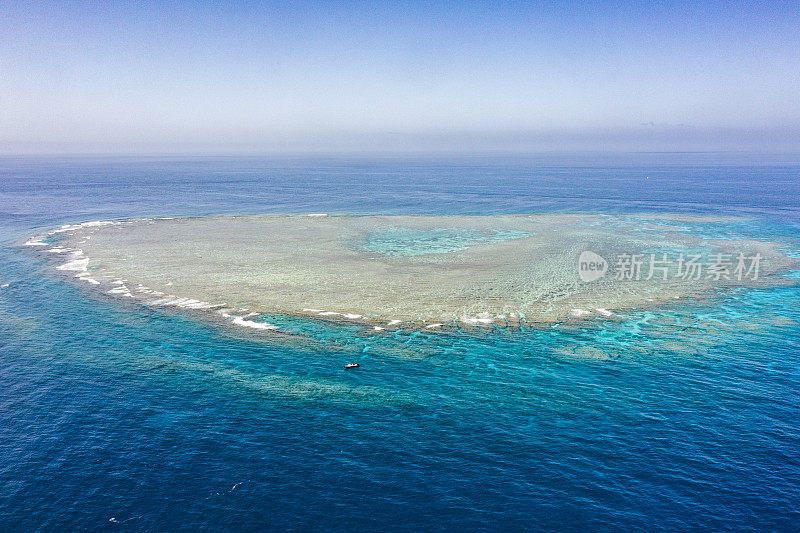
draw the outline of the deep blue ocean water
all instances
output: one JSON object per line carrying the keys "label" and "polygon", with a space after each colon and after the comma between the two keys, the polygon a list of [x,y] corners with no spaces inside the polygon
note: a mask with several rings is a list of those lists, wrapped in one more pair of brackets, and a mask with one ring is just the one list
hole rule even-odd
{"label": "deep blue ocean water", "polygon": [[[717,298],[624,315],[621,320],[558,325],[540,330],[486,332],[482,334],[405,332],[376,337],[355,326],[338,326],[289,317],[270,317],[270,322],[309,335],[309,342],[274,342],[219,328],[192,315],[99,298],[58,276],[44,259],[16,245],[38,230],[68,223],[123,217],[302,212],[469,214],[552,212],[649,213],[710,213],[748,216],[748,221],[691,228],[717,237],[744,236],[782,241],[790,254],[800,252],[800,157],[781,154],[552,154],[529,156],[258,158],[211,157],[117,158],[0,158],[0,286],[0,349],[0,530],[407,530],[768,530],[796,531],[800,512],[800,288],[741,289]],[[356,357],[363,367],[346,373],[341,366]]]}

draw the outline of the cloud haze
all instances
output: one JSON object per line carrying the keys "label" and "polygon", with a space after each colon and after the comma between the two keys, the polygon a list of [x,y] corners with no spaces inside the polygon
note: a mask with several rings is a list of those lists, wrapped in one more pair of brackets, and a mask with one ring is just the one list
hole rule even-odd
{"label": "cloud haze", "polygon": [[713,5],[673,2],[658,6],[635,2],[604,3],[602,8],[577,3],[504,3],[502,8],[480,3],[441,4],[364,2],[218,5],[202,3],[117,4],[119,3],[58,3],[0,5],[0,152],[244,152],[352,150],[711,149],[800,149],[800,7],[794,3],[748,3]]}

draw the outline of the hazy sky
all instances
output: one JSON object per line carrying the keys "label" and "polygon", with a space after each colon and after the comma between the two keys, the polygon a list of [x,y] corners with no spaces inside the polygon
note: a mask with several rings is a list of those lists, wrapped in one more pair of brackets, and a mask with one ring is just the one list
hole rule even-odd
{"label": "hazy sky", "polygon": [[800,2],[504,2],[220,2],[0,2],[0,152],[191,152],[377,150],[670,149],[800,149]]}

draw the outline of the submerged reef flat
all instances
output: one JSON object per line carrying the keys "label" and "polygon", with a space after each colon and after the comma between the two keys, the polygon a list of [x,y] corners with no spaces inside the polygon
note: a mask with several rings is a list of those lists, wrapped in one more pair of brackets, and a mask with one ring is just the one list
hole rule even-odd
{"label": "submerged reef flat", "polygon": [[[271,314],[296,315],[364,323],[377,331],[398,326],[434,329],[456,324],[462,326],[511,326],[523,323],[546,323],[593,317],[611,317],[620,310],[642,308],[739,285],[765,286],[786,281],[779,274],[797,263],[781,252],[781,244],[745,238],[707,238],[685,231],[686,217],[633,217],[601,215],[546,214],[541,215],[441,216],[264,215],[130,220],[66,226],[25,243],[62,259],[58,267],[110,295],[138,299],[153,305],[167,305],[210,310],[240,326],[266,330],[278,329],[259,317]],[[587,251],[604,273],[589,281],[581,278],[579,260]],[[685,260],[692,256],[701,257],[706,270],[688,273]],[[727,224],[729,218],[702,217],[695,222]],[[659,258],[658,269],[651,269],[650,258]]]}

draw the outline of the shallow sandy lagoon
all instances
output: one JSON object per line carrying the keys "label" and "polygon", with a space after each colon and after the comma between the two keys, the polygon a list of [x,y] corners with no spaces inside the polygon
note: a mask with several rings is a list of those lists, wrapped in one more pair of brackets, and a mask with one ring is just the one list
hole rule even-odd
{"label": "shallow sandy lagoon", "polygon": [[146,219],[80,227],[70,231],[61,247],[81,250],[79,276],[98,282],[104,291],[162,304],[167,297],[258,313],[286,313],[358,321],[380,326],[412,323],[423,328],[454,321],[464,324],[514,323],[523,320],[542,323],[593,316],[608,316],[616,310],[642,307],[702,293],[738,282],[704,279],[689,281],[675,278],[632,281],[616,281],[611,271],[602,279],[587,284],[579,279],[577,261],[582,251],[591,250],[606,258],[613,271],[615,257],[624,253],[666,253],[674,259],[682,252],[762,254],[759,283],[774,283],[779,278],[769,275],[792,264],[773,243],[729,240],[714,241],[693,236],[677,227],[694,221],[682,217],[643,219],[607,216],[550,214],[502,216],[325,216],[303,215],[225,216],[175,219]]}

